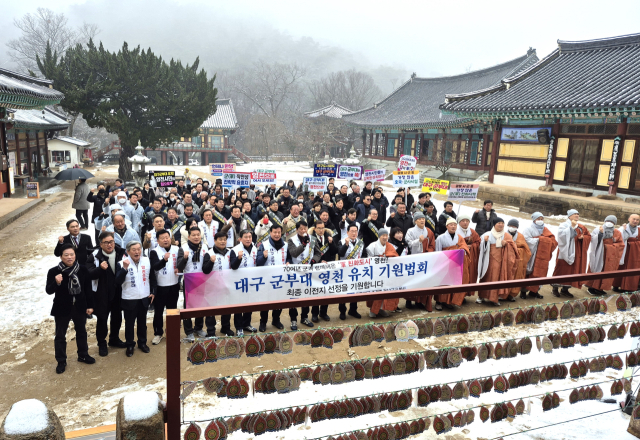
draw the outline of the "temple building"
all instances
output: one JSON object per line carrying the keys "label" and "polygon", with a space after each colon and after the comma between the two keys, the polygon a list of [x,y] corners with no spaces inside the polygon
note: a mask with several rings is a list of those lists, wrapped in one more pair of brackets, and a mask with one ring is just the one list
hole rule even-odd
{"label": "temple building", "polygon": [[346,115],[351,114],[350,110],[333,102],[327,106],[304,113],[306,120],[312,123],[312,129],[308,131],[312,139],[312,145],[322,144],[323,150],[320,157],[346,158],[353,144],[353,127],[347,127],[342,118]]}
{"label": "temple building", "polygon": [[383,100],[366,109],[344,115],[343,120],[361,130],[363,157],[381,161],[381,165],[396,163],[401,155],[416,156],[419,165],[433,166],[444,163],[450,164],[453,172],[470,179],[486,173],[490,170],[492,162],[493,129],[490,123],[478,123],[475,119],[443,113],[439,107],[448,93],[467,93],[496,86],[505,78],[511,77],[527,69],[538,61],[535,50],[529,49],[526,54],[510,61],[487,68],[458,75],[432,78],[421,78],[413,74],[410,79]]}
{"label": "temple building", "polygon": [[585,41],[558,41],[558,47],[552,53],[536,63],[504,77],[499,83],[470,93],[448,91],[444,102],[440,107],[444,117],[469,120],[481,125],[486,124],[493,127],[493,148],[496,158],[489,166],[489,181],[497,184],[537,189],[541,186],[579,195],[615,195],[636,198],[640,195],[640,154],[638,146],[640,139],[640,34],[629,35]]}

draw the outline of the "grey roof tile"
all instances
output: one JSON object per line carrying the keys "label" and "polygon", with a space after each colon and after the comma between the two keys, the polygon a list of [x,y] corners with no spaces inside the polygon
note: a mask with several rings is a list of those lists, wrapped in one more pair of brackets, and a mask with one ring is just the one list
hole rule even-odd
{"label": "grey roof tile", "polygon": [[48,80],[30,77],[5,69],[0,68],[0,94],[8,95],[12,98],[6,102],[0,101],[0,106],[15,108],[34,108],[33,101],[43,102],[42,106],[49,103],[58,102],[64,98],[62,93],[50,87],[53,83]]}
{"label": "grey roof tile", "polygon": [[353,113],[352,111],[346,108],[335,103],[331,103],[331,104],[322,108],[303,113],[307,118],[315,118],[323,116],[330,118],[339,119],[348,114]]}
{"label": "grey roof tile", "polygon": [[201,126],[201,128],[218,129],[229,129],[234,130],[238,128],[238,124],[237,120],[231,99],[217,99],[216,104],[216,112],[207,119]]}

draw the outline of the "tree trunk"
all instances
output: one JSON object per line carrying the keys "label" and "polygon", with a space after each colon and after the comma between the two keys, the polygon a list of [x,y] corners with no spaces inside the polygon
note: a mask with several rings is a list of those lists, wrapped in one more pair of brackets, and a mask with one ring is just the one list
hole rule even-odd
{"label": "tree trunk", "polygon": [[128,162],[128,158],[134,155],[134,147],[126,145],[121,141],[121,150],[119,160],[118,177],[125,181],[129,181],[133,180],[131,169],[131,163]]}

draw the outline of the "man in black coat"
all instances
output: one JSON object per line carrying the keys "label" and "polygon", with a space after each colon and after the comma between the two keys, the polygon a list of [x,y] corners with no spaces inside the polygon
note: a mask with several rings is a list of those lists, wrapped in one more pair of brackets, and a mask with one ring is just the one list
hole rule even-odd
{"label": "man in black coat", "polygon": [[71,245],[75,250],[77,262],[83,266],[86,264],[88,255],[93,249],[93,245],[91,237],[89,235],[80,233],[80,224],[76,219],[72,219],[66,222],[66,227],[69,232],[69,234],[65,236],[58,236],[58,242],[54,250],[54,255],[59,258],[62,254],[62,248],[66,245]]}
{"label": "man in black coat", "polygon": [[[95,195],[93,191],[88,194],[87,199],[90,203],[93,203],[92,212],[90,219],[91,223],[93,223],[95,218],[100,216],[103,210],[103,205],[106,199],[109,195],[110,186],[105,187],[104,183],[99,183]],[[100,231],[94,228],[95,230],[95,242],[98,243],[98,238]]]}
{"label": "man in black coat", "polygon": [[457,219],[457,214],[453,211],[453,203],[447,200],[444,204],[444,211],[440,215],[438,220],[437,231],[437,235],[443,234],[447,232],[446,223],[449,218]]}
{"label": "man in black coat", "polygon": [[406,235],[406,233],[413,225],[413,220],[411,215],[407,213],[406,205],[402,201],[396,205],[397,210],[398,211],[394,213],[392,212],[385,225],[390,228],[397,227],[401,229],[404,235]]}
{"label": "man in black coat", "polygon": [[493,202],[490,200],[485,200],[484,205],[482,210],[476,210],[472,216],[472,222],[476,223],[475,231],[480,235],[492,229],[495,221],[498,217],[493,208],[492,210]]}
{"label": "man in black coat", "polygon": [[[103,231],[99,237],[99,248],[91,254],[87,262],[87,268],[94,287],[94,308],[97,319],[96,328],[96,337],[99,349],[99,356],[108,356],[107,335],[109,335],[109,346],[120,348],[126,348],[126,344],[120,339],[119,334],[122,323],[121,294],[121,286],[115,283],[117,265],[122,259],[124,255],[124,250],[115,244],[113,232]],[[107,325],[110,316],[110,332]]]}
{"label": "man in black coat", "polygon": [[77,263],[76,256],[76,250],[70,243],[60,246],[60,263],[48,271],[46,283],[46,293],[50,295],[55,294],[51,313],[55,321],[55,355],[57,363],[56,373],[60,374],[64,372],[66,367],[66,333],[70,322],[74,321],[78,358],[78,362],[89,364],[95,363],[95,359],[88,354],[86,323],[87,315],[93,314],[93,297],[88,272],[85,266]]}

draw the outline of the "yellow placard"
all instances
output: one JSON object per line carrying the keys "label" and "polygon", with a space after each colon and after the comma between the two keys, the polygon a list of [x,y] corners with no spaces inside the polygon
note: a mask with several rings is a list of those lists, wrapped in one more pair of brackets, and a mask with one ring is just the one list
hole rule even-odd
{"label": "yellow placard", "polygon": [[436,193],[436,194],[447,195],[448,190],[449,186],[449,181],[426,178],[423,180],[422,192],[429,192],[433,194]]}

